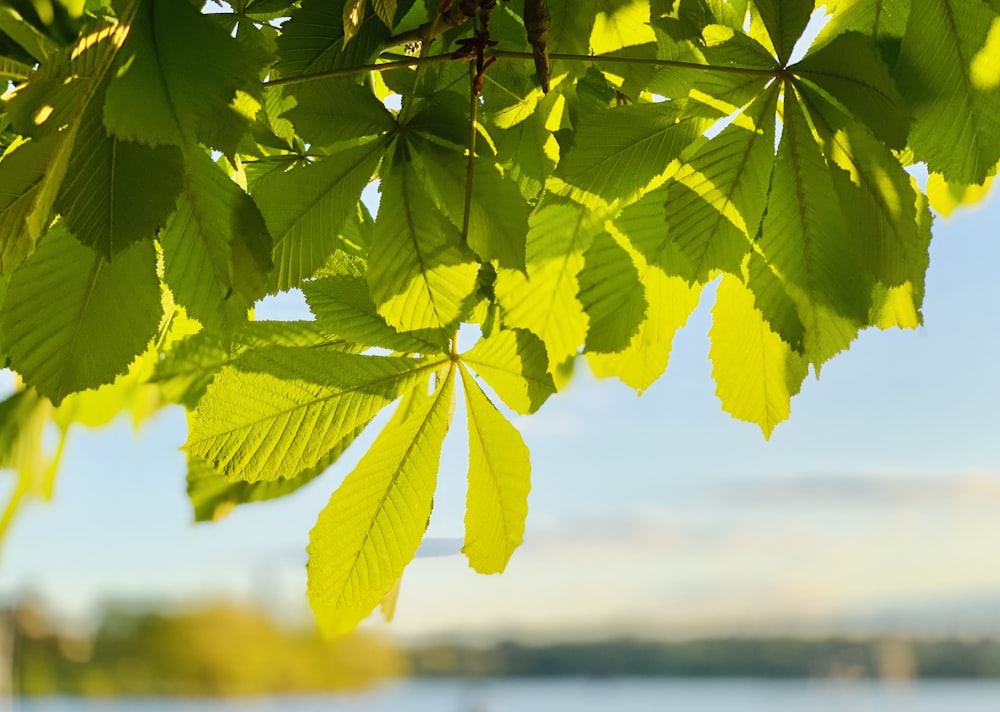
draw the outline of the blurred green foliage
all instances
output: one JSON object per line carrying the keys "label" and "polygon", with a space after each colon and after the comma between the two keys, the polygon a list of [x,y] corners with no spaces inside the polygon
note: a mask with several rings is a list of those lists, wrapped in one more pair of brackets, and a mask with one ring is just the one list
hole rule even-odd
{"label": "blurred green foliage", "polygon": [[27,603],[10,614],[16,635],[14,645],[14,689],[23,695],[76,694],[92,696],[130,695],[183,696],[227,696],[275,693],[303,693],[362,688],[388,676],[407,673],[405,656],[370,634],[358,633],[330,642],[321,640],[314,630],[300,633],[283,630],[258,611],[222,604],[179,614],[139,613],[121,609],[108,612],[93,637],[71,636],[55,630],[38,607]]}

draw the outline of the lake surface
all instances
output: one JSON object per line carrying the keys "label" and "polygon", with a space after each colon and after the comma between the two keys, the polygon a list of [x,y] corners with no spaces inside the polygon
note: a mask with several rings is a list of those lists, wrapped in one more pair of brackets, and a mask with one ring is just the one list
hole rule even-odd
{"label": "lake surface", "polygon": [[364,693],[309,697],[256,698],[235,700],[166,700],[162,699],[84,700],[73,698],[50,698],[0,703],[0,710],[24,712],[195,712],[230,712],[236,710],[259,712],[669,712],[993,712],[1000,710],[1000,681],[924,681],[901,684],[861,681],[843,682],[815,681],[598,679],[530,681],[492,680],[409,681],[389,684]]}

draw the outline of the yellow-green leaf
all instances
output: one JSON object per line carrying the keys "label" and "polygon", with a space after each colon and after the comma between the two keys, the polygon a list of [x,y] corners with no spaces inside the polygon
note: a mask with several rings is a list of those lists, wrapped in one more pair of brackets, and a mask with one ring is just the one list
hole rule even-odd
{"label": "yellow-green leaf", "polygon": [[736,277],[724,275],[719,285],[713,310],[713,325],[710,331],[711,345],[710,352],[717,395],[724,410],[736,418],[758,424],[768,439],[775,426],[790,415],[790,398],[798,392],[808,370],[808,363],[774,332],[754,305],[754,296]]}
{"label": "yellow-green leaf", "polygon": [[519,432],[497,409],[463,367],[462,378],[466,400],[469,436],[469,462],[464,551],[472,568],[483,574],[503,572],[514,550],[522,543],[527,513],[527,498],[530,487],[530,461],[529,452]]}
{"label": "yellow-green leaf", "polygon": [[308,347],[271,347],[245,353],[234,365],[222,368],[191,417],[188,452],[204,459],[229,478],[250,482],[294,477],[321,462],[325,455],[428,373],[434,364],[414,359],[354,355],[331,349]]}
{"label": "yellow-green leaf", "polygon": [[310,535],[308,572],[308,594],[319,626],[327,636],[348,633],[383,600],[399,579],[405,567],[412,559],[424,534],[431,512],[442,443],[447,430],[454,389],[453,368],[449,371],[432,397],[418,395],[409,408],[405,402],[352,472],[345,479],[321,513]]}
{"label": "yellow-green leaf", "polygon": [[470,365],[490,386],[508,407],[520,414],[534,413],[555,390],[553,380],[548,371],[549,366],[544,345],[533,333],[519,329],[504,329],[480,341],[461,356],[462,362]]}

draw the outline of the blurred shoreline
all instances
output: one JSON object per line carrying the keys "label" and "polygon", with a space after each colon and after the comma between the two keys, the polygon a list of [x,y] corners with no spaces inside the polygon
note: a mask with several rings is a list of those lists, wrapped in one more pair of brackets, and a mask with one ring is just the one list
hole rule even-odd
{"label": "blurred shoreline", "polygon": [[408,679],[617,679],[622,678],[872,680],[899,682],[920,679],[1000,679],[1000,636],[975,636],[730,634],[670,640],[608,635],[600,639],[552,641],[458,639],[402,643],[366,629],[333,641],[323,641],[314,630],[280,626],[256,608],[222,603],[168,612],[121,606],[108,608],[90,633],[59,626],[38,602],[25,601],[8,609],[0,620],[0,696],[171,697],[240,697],[258,695],[316,694],[368,689],[381,682]]}

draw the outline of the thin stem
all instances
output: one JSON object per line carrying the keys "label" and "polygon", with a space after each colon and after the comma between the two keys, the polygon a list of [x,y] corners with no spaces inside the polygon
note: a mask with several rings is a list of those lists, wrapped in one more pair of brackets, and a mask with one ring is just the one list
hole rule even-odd
{"label": "thin stem", "polygon": [[[711,65],[673,60],[605,55],[584,55],[560,53],[550,53],[551,60],[585,62],[607,64],[632,64],[693,69],[715,72],[772,77],[781,71],[780,67],[768,68]],[[385,71],[429,64],[457,61],[469,61],[466,57],[456,58],[449,54],[441,54],[399,59],[387,62],[276,79],[265,82],[265,86],[275,86],[310,81],[314,79],[349,76],[368,71]],[[520,61],[534,61],[532,53],[522,52],[492,51],[485,56],[501,59]],[[385,53],[385,57],[399,57],[398,53]]]}
{"label": "thin stem", "polygon": [[[426,29],[426,37],[421,45],[420,58],[425,59],[430,56],[430,51],[432,40],[441,21],[442,13],[442,2],[438,7],[434,15]],[[400,112],[399,119],[400,123],[404,125],[407,121],[412,110],[414,103],[413,96],[406,96]],[[413,94],[416,95],[424,75],[421,70],[423,65],[417,67],[414,79],[413,90]]]}
{"label": "thin stem", "polygon": [[[765,69],[759,68],[711,65],[673,60],[619,56],[601,55],[585,55],[558,53],[549,53],[550,60],[571,61],[583,61],[599,63],[620,64],[635,64],[668,67],[697,69],[719,72],[772,77],[780,68],[776,67]],[[531,53],[519,52],[493,51],[491,55],[501,59],[529,61],[535,61]]]}
{"label": "thin stem", "polygon": [[380,72],[429,64],[455,61],[451,55],[434,55],[425,57],[411,57],[393,61],[361,66],[344,68],[309,74],[299,75],[269,80],[264,82],[265,86],[278,86],[298,83],[327,78],[347,77],[369,71],[375,71]]}
{"label": "thin stem", "polygon": [[469,65],[470,87],[470,123],[469,152],[466,170],[466,181],[462,232],[463,240],[467,241],[469,229],[473,188],[474,168],[474,161],[477,136],[478,96],[473,87],[476,71],[475,67],[470,61]]}

